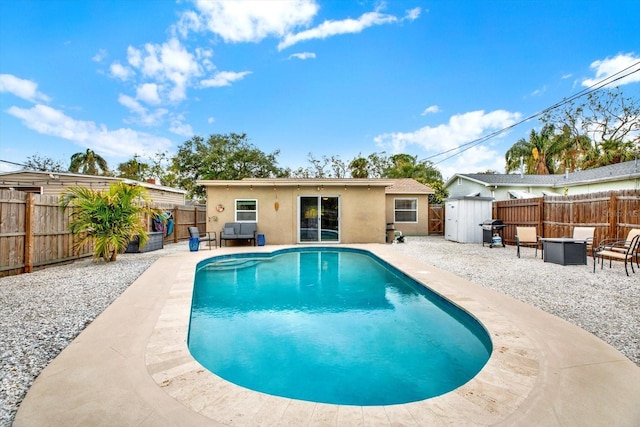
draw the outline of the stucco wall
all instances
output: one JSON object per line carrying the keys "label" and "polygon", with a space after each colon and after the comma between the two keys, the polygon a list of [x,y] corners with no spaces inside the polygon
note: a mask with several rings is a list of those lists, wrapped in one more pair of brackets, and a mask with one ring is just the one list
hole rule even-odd
{"label": "stucco wall", "polygon": [[[265,234],[266,244],[298,244],[298,201],[300,196],[328,196],[340,198],[340,243],[384,243],[386,226],[385,217],[385,196],[383,187],[347,187],[349,188],[325,186],[319,190],[316,186],[301,186],[299,190],[296,185],[271,187],[257,186],[252,188],[248,186],[232,186],[228,189],[224,186],[207,186],[207,231],[214,231],[219,234],[225,223],[235,221],[235,199],[256,199],[258,203],[258,233]],[[216,209],[217,205],[223,205],[224,211],[219,213]],[[274,209],[277,200],[279,206],[278,210]]]}
{"label": "stucco wall", "polygon": [[[423,194],[386,194],[386,209],[385,211],[386,223],[394,223],[396,230],[402,231],[403,235],[408,235],[421,236],[428,235],[429,215],[428,196]],[[404,199],[418,199],[418,215],[416,223],[406,222],[394,222],[394,200],[399,198]]]}

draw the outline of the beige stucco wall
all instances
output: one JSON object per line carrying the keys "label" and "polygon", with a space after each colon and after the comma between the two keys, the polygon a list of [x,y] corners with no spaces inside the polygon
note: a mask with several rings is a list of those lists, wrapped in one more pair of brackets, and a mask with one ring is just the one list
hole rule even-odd
{"label": "beige stucco wall", "polygon": [[[423,194],[386,194],[386,207],[385,211],[386,223],[394,223],[396,230],[402,231],[403,235],[410,235],[419,236],[428,235],[429,208],[428,207],[428,196]],[[404,199],[418,199],[418,220],[416,223],[404,222],[394,222],[394,200],[399,198]]]}
{"label": "beige stucco wall", "polygon": [[[298,244],[298,200],[300,196],[324,196],[340,197],[340,243],[384,243],[386,223],[385,218],[385,200],[384,187],[362,187],[324,186],[320,190],[315,186],[301,186],[293,185],[273,187],[269,186],[234,186],[228,188],[224,186],[207,186],[207,231],[214,231],[219,235],[225,223],[235,221],[235,199],[256,199],[258,203],[258,233],[265,234],[266,244]],[[216,209],[217,205],[223,205],[224,211],[219,213]],[[276,201],[279,205],[278,211],[274,208]]]}

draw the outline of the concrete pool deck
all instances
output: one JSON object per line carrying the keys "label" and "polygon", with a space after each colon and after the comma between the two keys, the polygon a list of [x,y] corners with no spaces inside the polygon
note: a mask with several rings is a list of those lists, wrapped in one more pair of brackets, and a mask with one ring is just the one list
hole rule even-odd
{"label": "concrete pool deck", "polygon": [[15,426],[79,425],[174,426],[337,425],[399,425],[414,426],[435,425],[600,426],[640,426],[640,369],[615,349],[582,329],[533,307],[401,254],[386,245],[366,245],[342,245],[370,251],[465,309],[482,322],[491,335],[494,348],[489,362],[474,379],[454,391],[428,400],[400,405],[368,407],[328,405],[270,396],[236,386],[210,373],[191,357],[186,346],[187,331],[195,266],[199,261],[212,256],[247,251],[272,251],[286,247],[274,246],[205,250],[168,255],[157,261],[90,325],[40,374],[22,403],[14,422]]}

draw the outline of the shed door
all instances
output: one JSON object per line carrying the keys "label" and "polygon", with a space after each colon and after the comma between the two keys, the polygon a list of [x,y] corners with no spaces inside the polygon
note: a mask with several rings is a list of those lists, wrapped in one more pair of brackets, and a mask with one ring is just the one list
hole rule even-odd
{"label": "shed door", "polygon": [[458,202],[447,202],[445,212],[445,240],[458,241],[459,237],[458,235],[459,231],[458,228],[459,206]]}
{"label": "shed door", "polygon": [[299,199],[299,242],[332,242],[336,243],[340,241],[339,230],[339,197],[331,196],[301,196]]}

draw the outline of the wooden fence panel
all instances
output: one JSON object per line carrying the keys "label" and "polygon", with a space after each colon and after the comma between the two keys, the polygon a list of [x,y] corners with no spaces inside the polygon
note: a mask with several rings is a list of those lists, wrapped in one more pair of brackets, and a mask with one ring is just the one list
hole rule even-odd
{"label": "wooden fence panel", "polygon": [[444,215],[445,205],[435,205],[429,204],[428,227],[428,235],[444,235]]}
{"label": "wooden fence panel", "polygon": [[[84,257],[93,256],[93,243],[88,243],[74,250],[74,237],[69,231],[70,209],[63,211],[58,208],[59,197],[24,193],[16,191],[0,190],[0,277],[4,276],[29,272],[36,268],[53,264],[72,261]],[[170,205],[166,209],[176,213],[181,226],[176,226],[176,234],[165,238],[173,241],[188,239],[188,226],[198,225],[203,230],[206,223],[206,206],[191,207]]]}
{"label": "wooden fence panel", "polygon": [[532,226],[537,228],[539,235],[543,232],[543,224],[542,220],[543,216],[542,208],[543,198],[532,198],[530,199],[520,199],[494,202],[493,207],[493,218],[502,220],[505,225],[502,236],[506,244],[515,244],[516,226]]}
{"label": "wooden fence panel", "polygon": [[588,226],[595,227],[594,240],[594,246],[602,239],[611,238],[624,239],[632,228],[640,228],[640,190],[620,190],[622,191],[593,193],[570,196],[547,196],[543,198],[512,200],[493,202],[493,217],[503,220],[506,226],[503,232],[503,238],[507,244],[515,244],[515,226],[537,226],[538,234],[544,237],[565,237],[572,236],[574,226]]}
{"label": "wooden fence panel", "polygon": [[25,229],[26,207],[27,193],[7,190],[0,190],[0,276],[4,275],[15,274],[23,269],[25,262]]}

